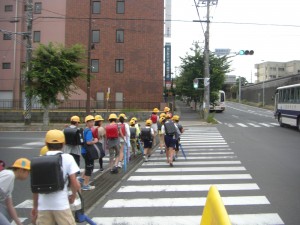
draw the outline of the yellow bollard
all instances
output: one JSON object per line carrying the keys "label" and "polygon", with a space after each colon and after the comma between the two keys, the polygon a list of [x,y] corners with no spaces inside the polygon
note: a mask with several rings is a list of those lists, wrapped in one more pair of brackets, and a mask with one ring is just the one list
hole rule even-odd
{"label": "yellow bollard", "polygon": [[223,203],[220,195],[216,187],[212,185],[209,190],[208,193],[205,205],[203,210],[202,217],[200,224],[201,225],[231,225],[231,223],[225,207]]}

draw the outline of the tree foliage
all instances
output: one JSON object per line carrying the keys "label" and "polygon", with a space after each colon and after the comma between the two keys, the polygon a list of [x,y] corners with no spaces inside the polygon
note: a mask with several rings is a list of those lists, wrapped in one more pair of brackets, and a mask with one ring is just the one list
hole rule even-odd
{"label": "tree foliage", "polygon": [[[176,93],[179,95],[188,97],[195,101],[201,101],[200,96],[203,96],[204,84],[204,51],[203,47],[200,47],[199,43],[195,42],[190,50],[193,52],[189,56],[188,52],[185,57],[180,59],[182,60],[181,67],[181,71],[180,75],[176,79]],[[211,102],[216,102],[217,98],[215,93],[222,89],[222,86],[225,80],[225,74],[230,72],[230,62],[228,62],[228,57],[224,56],[222,57],[218,57],[211,53],[209,60],[210,69],[209,67],[210,77],[210,96]],[[199,87],[196,91],[193,86],[193,81],[195,78],[199,78]]]}
{"label": "tree foliage", "polygon": [[60,93],[67,99],[72,91],[72,86],[77,78],[85,76],[86,75],[82,72],[84,67],[80,62],[84,57],[84,48],[80,45],[75,45],[69,48],[66,48],[61,45],[54,45],[52,42],[47,45],[40,44],[37,49],[33,52],[33,56],[31,62],[31,69],[26,74],[31,81],[31,85],[26,87],[27,94],[32,97],[37,97],[43,106],[46,107],[52,104],[58,105],[57,95]]}

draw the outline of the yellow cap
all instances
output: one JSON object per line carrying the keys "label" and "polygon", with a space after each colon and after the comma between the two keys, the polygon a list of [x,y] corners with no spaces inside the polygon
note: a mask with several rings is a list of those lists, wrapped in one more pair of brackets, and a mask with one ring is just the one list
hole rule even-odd
{"label": "yellow cap", "polygon": [[170,111],[170,108],[169,107],[165,107],[164,110],[165,113]]}
{"label": "yellow cap", "polygon": [[165,113],[161,113],[159,117],[165,117],[167,115]]}
{"label": "yellow cap", "polygon": [[117,119],[117,115],[113,113],[111,115],[110,113],[108,120],[113,119]]}
{"label": "yellow cap", "polygon": [[126,115],[123,113],[119,114],[119,117],[118,117],[120,120],[120,117],[124,117],[122,118],[127,119]]}
{"label": "yellow cap", "polygon": [[23,169],[30,170],[30,160],[29,160],[26,158],[21,158],[17,159],[11,167],[8,168],[18,168]]}
{"label": "yellow cap", "polygon": [[64,143],[65,141],[65,137],[63,132],[59,130],[53,129],[55,130],[50,130],[46,133],[45,140],[46,143]]}
{"label": "yellow cap", "polygon": [[130,121],[130,125],[134,125],[135,124],[135,120],[131,119]]}
{"label": "yellow cap", "polygon": [[137,121],[139,120],[135,117],[131,117],[133,118],[131,120]]}
{"label": "yellow cap", "polygon": [[152,123],[153,122],[149,119],[145,121],[147,122],[144,124],[148,125],[151,125]]}
{"label": "yellow cap", "polygon": [[172,118],[172,120],[178,121],[180,117],[178,115],[174,115]]}
{"label": "yellow cap", "polygon": [[159,122],[161,123],[167,118],[164,117],[160,117]]}
{"label": "yellow cap", "polygon": [[154,113],[158,113],[159,111],[159,109],[158,108],[154,108],[153,111]]}
{"label": "yellow cap", "polygon": [[75,115],[76,116],[72,116],[70,120],[72,123],[72,121],[80,123],[80,118],[79,117]]}
{"label": "yellow cap", "polygon": [[95,121],[103,121],[104,120],[101,115],[96,115],[95,117]]}
{"label": "yellow cap", "polygon": [[48,147],[46,146],[45,146],[41,148],[40,151],[40,156],[44,156],[48,151]]}
{"label": "yellow cap", "polygon": [[89,115],[85,117],[85,123],[89,121],[95,120],[94,116],[90,115]]}

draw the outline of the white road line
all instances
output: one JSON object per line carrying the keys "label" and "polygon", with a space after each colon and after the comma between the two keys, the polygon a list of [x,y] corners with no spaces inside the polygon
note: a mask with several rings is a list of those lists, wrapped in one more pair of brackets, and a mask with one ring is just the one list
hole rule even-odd
{"label": "white road line", "polygon": [[189,155],[232,155],[235,153],[233,152],[193,152],[195,153],[189,152]]}
{"label": "white road line", "polygon": [[265,123],[258,123],[262,125],[262,126],[269,127],[274,127],[271,125],[269,125]]}
{"label": "white road line", "polygon": [[279,126],[279,124],[277,123],[269,123],[274,126]]}
{"label": "white road line", "polygon": [[[195,157],[197,156],[189,156],[188,159],[234,159],[238,157],[236,156],[201,156]],[[164,160],[165,162],[166,158],[164,157],[152,157],[148,160]]]}
{"label": "white road line", "polygon": [[33,204],[33,200],[29,199],[24,201],[23,202],[15,206],[15,208],[28,208],[28,209],[32,208]]}
{"label": "white road line", "polygon": [[227,125],[229,127],[233,127],[235,126],[230,123],[225,123],[225,125]]}
{"label": "white road line", "polygon": [[[211,151],[209,152],[218,151],[230,151],[233,149],[227,148],[219,148],[221,146],[218,146],[218,148],[204,148],[206,147],[201,146],[201,148],[199,147],[200,148],[191,149],[193,148],[188,148],[188,154],[194,154],[204,151]],[[184,146],[183,147],[184,149]]]}
{"label": "white road line", "polygon": [[[95,223],[103,225],[119,224],[134,225],[138,224],[141,225],[160,225],[164,224],[181,225],[199,225],[201,220],[201,215],[193,216],[187,216],[183,215],[181,216],[160,216],[138,217],[93,217],[92,219]],[[229,215],[230,220],[233,225],[254,225],[252,224],[259,225],[284,225],[284,223],[281,219],[278,214],[274,213],[266,213],[264,214],[249,214]]]}
{"label": "white road line", "polygon": [[[187,207],[204,206],[206,201],[206,197],[200,197],[196,198],[152,198],[124,199],[117,199],[109,200],[102,208],[128,208],[135,207],[133,208],[148,207]],[[231,206],[252,205],[262,205],[271,204],[265,196],[242,196],[240,197],[222,197],[222,200],[225,206]]]}
{"label": "white road line", "polygon": [[[174,169],[176,166],[180,166],[199,165],[224,165],[233,164],[233,165],[237,164],[241,164],[241,162],[239,161],[176,161],[176,164],[174,161]],[[142,166],[166,166],[169,165],[165,162],[154,162],[149,161],[146,163],[142,164]]]}
{"label": "white road line", "polygon": [[140,168],[135,171],[137,173],[145,173],[162,172],[191,172],[210,171],[244,171],[246,170],[245,167],[189,167],[191,168],[183,167],[175,167],[170,170],[170,168]]}
{"label": "white road line", "polygon": [[178,191],[182,192],[186,192],[195,191],[195,192],[202,191],[208,191],[211,186],[211,185],[215,185],[219,191],[223,191],[244,190],[259,190],[259,188],[257,184],[253,183],[241,183],[239,184],[211,184],[191,185],[192,184],[186,185],[154,185],[132,186],[121,186],[119,190],[116,192],[133,192],[131,193],[140,192],[178,192]]}
{"label": "white road line", "polygon": [[235,123],[238,125],[242,127],[248,127],[248,126],[242,123]]}
{"label": "white road line", "polygon": [[261,127],[261,126],[251,123],[247,123],[250,125],[254,127]]}
{"label": "white road line", "polygon": [[[28,218],[19,217],[19,219],[22,223]],[[11,221],[11,225],[15,225],[17,224],[13,221],[12,223]]]}
{"label": "white road line", "polygon": [[193,140],[195,141],[191,140],[181,140],[182,145],[184,143],[212,143],[217,144],[222,143],[226,143],[226,142],[223,138],[222,140],[218,139],[220,140],[216,139],[207,139],[203,140]]}
{"label": "white road line", "polygon": [[128,178],[128,181],[159,181],[182,180],[222,180],[241,179],[252,179],[251,175],[249,174],[210,174],[206,175],[168,175],[162,176],[164,175],[156,176],[144,176],[146,175],[140,176],[132,176]]}
{"label": "white road line", "polygon": [[220,148],[229,147],[228,144],[219,145],[215,146],[217,145],[208,145],[204,144],[203,146],[203,144],[199,145],[201,144],[196,145],[198,144],[194,145],[196,144],[190,145],[188,144],[184,144],[183,147],[189,147],[189,149],[194,147],[201,148]]}

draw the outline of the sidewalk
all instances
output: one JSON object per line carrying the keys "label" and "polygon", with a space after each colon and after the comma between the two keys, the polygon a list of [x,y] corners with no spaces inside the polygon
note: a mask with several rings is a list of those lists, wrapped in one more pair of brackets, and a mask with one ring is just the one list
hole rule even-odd
{"label": "sidewalk", "polygon": [[[102,172],[97,172],[92,178],[92,185],[96,185],[96,189],[91,191],[84,191],[82,192],[85,203],[85,210],[88,211],[94,204],[100,200],[116,187],[122,180],[127,178],[131,173],[133,171],[142,164],[143,160],[142,154],[134,158],[128,163],[127,172],[124,172],[121,168],[118,174],[111,174],[108,168]],[[177,101],[175,114],[180,116],[180,123],[184,126],[200,126],[209,125],[201,119],[199,113],[192,109],[183,102]],[[46,131],[50,129],[63,129],[65,124],[66,123],[60,123],[52,124],[49,126],[44,126],[40,123],[33,123],[29,126],[19,123],[0,123],[0,131]],[[158,145],[153,147],[154,151],[155,151]]]}

